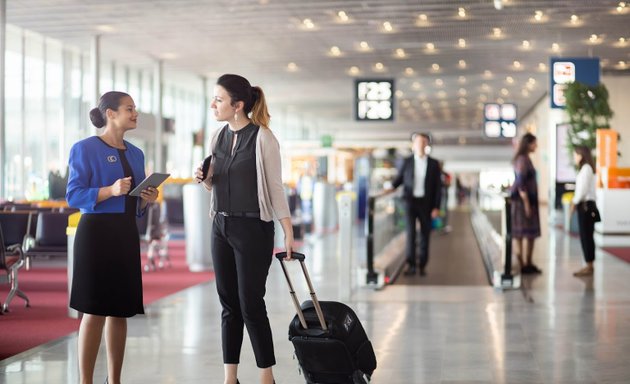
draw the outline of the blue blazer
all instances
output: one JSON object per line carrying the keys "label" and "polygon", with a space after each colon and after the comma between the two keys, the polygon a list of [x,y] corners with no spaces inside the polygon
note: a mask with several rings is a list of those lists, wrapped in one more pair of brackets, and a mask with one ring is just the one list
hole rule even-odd
{"label": "blue blazer", "polygon": [[[76,143],[72,146],[69,157],[69,172],[66,199],[70,207],[79,208],[82,213],[123,213],[125,209],[125,196],[116,196],[97,203],[98,192],[101,187],[110,186],[117,180],[124,177],[124,173],[117,149],[109,146],[96,136],[92,136]],[[126,148],[125,155],[132,169],[134,185],[139,183],[145,178],[144,163],[144,154],[139,148],[124,140]],[[138,202],[137,216],[141,215]]]}

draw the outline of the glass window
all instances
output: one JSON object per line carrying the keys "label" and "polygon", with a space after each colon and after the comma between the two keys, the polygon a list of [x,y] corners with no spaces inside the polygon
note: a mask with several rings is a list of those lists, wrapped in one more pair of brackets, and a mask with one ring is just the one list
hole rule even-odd
{"label": "glass window", "polygon": [[21,148],[23,124],[22,97],[23,93],[22,74],[22,29],[7,25],[6,34],[5,81],[5,133],[6,157],[5,172],[1,172],[4,176],[5,194],[8,199],[18,199],[23,197],[21,157],[22,152]]}
{"label": "glass window", "polygon": [[25,67],[24,102],[25,106],[24,147],[24,176],[26,180],[24,187],[23,196],[30,200],[44,198],[44,193],[46,189],[45,180],[42,170],[46,168],[46,145],[44,144],[47,140],[46,133],[46,124],[44,106],[45,74],[44,51],[44,40],[42,36],[29,32],[25,32]]}

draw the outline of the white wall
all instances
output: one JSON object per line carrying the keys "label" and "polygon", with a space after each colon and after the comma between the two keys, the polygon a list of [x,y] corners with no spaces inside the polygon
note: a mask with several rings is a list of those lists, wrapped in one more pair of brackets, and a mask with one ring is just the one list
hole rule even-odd
{"label": "white wall", "polygon": [[614,115],[610,122],[611,128],[620,133],[621,140],[618,144],[619,151],[622,155],[618,160],[618,167],[630,167],[630,76],[605,76],[602,80],[609,92],[609,102]]}

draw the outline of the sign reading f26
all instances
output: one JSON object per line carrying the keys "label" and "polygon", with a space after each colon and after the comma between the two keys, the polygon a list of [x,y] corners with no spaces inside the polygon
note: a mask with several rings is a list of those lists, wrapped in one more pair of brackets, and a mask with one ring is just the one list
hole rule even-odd
{"label": "sign reading f26", "polygon": [[389,121],[393,120],[394,112],[394,81],[379,79],[375,80],[365,79],[357,79],[355,82],[355,119],[359,121]]}

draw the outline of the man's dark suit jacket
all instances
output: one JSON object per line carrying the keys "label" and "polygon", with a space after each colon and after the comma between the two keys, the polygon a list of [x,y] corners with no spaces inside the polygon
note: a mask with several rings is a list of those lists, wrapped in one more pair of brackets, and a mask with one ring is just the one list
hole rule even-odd
{"label": "man's dark suit jacket", "polygon": [[[441,174],[438,161],[431,157],[427,156],[427,167],[425,179],[425,194],[424,198],[430,202],[432,209],[440,209],[441,193]],[[405,158],[398,171],[398,175],[393,182],[393,188],[397,189],[402,183],[403,187],[403,197],[408,200],[413,199],[414,179],[414,156],[412,155],[409,157]]]}

